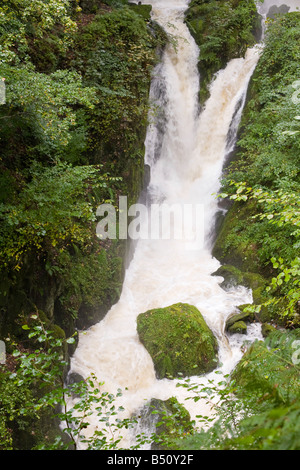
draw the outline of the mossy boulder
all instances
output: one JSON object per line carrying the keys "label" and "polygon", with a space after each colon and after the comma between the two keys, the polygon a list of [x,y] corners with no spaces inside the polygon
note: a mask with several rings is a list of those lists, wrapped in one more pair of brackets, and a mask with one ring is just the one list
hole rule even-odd
{"label": "mossy boulder", "polygon": [[229,327],[228,328],[228,332],[234,334],[246,334],[247,332],[247,325],[243,320],[242,322],[241,320],[234,323]]}
{"label": "mossy boulder", "polygon": [[244,56],[248,46],[254,44],[260,34],[258,30],[260,21],[256,6],[254,0],[192,0],[190,3],[185,15],[187,24],[193,37],[200,48],[201,54],[200,53],[199,67],[201,84],[200,91],[200,101],[202,105],[209,96],[209,86],[215,73],[226,65],[231,59]]}
{"label": "mossy boulder", "polygon": [[217,357],[218,347],[217,341],[214,335],[206,323],[202,315],[198,309],[191,305],[183,303],[179,303],[163,308],[153,309],[139,315],[137,319],[137,330],[140,340],[152,357],[157,377],[161,379],[165,377],[172,377],[198,375],[206,373],[214,369],[217,365],[218,361]]}
{"label": "mossy boulder", "polygon": [[180,403],[178,401],[176,397],[170,397],[169,399],[164,400],[153,398],[142,409],[139,413],[140,424],[142,428],[147,427],[155,427],[155,433],[157,438],[151,445],[151,450],[160,450],[167,449],[163,444],[171,440],[176,440],[181,437],[183,433],[188,434],[193,431],[193,422],[191,421],[191,417],[187,409]]}
{"label": "mossy boulder", "polygon": [[255,202],[251,201],[243,204],[236,202],[232,205],[226,214],[222,222],[214,244],[212,255],[216,258],[224,265],[232,265],[244,272],[259,273],[261,269],[261,266],[258,254],[258,246],[246,232],[247,223],[249,226],[249,218],[257,213],[257,208]]}
{"label": "mossy boulder", "polygon": [[243,283],[243,275],[241,271],[237,268],[235,266],[229,265],[224,265],[217,268],[219,269],[212,274],[215,276],[223,277],[223,281],[220,285],[222,288],[227,289],[237,285],[242,285]]}
{"label": "mossy boulder", "polygon": [[233,333],[247,334],[247,324],[251,323],[255,321],[255,314],[246,308],[251,306],[251,304],[244,304],[239,306],[239,312],[234,313],[227,318],[225,326],[225,330],[230,333],[235,334]]}
{"label": "mossy boulder", "polygon": [[213,273],[214,276],[219,276],[225,278],[220,285],[225,290],[238,285],[242,285],[255,291],[257,289],[262,288],[266,285],[266,281],[264,277],[260,274],[251,272],[244,272],[239,269],[235,266],[227,264],[219,267],[218,270]]}
{"label": "mossy boulder", "polygon": [[245,311],[247,312],[240,311],[242,312],[231,315],[226,321],[225,330],[231,333],[237,333],[246,334],[247,332],[247,323],[253,322],[254,320],[254,314],[250,312]]}

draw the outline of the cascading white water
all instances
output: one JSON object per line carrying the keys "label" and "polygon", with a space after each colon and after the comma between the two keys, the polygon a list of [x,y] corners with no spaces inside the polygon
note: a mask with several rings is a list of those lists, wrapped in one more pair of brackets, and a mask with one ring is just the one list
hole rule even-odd
{"label": "cascading white water", "polygon": [[[205,212],[204,222],[205,244],[187,249],[186,240],[138,240],[134,255],[126,273],[121,298],[111,309],[103,320],[85,332],[80,333],[79,344],[71,362],[71,370],[85,377],[93,373],[105,384],[104,388],[113,393],[119,388],[124,390],[122,401],[128,415],[133,413],[151,398],[166,399],[174,395],[184,404],[194,418],[199,412],[199,402],[185,401],[185,390],[176,387],[176,381],[165,379],[157,381],[151,357],[139,341],[136,329],[136,319],[138,314],[152,308],[168,306],[177,302],[186,302],[197,307],[218,339],[220,360],[223,372],[228,373],[242,355],[240,347],[242,339],[238,334],[228,340],[224,333],[224,326],[227,316],[234,312],[238,305],[252,301],[252,292],[241,286],[225,292],[220,286],[222,279],[212,275],[221,264],[211,255],[211,236],[218,207],[214,194],[219,190],[223,164],[234,140],[246,94],[248,83],[259,58],[259,48],[253,48],[248,50],[245,58],[231,60],[225,69],[220,71],[211,85],[210,96],[202,112],[198,112],[199,79],[197,65],[199,51],[183,20],[189,0],[147,0],[153,7],[153,18],[177,39],[166,47],[161,64],[156,68],[153,79],[150,98],[157,113],[157,120],[149,126],[146,142],[146,162],[151,166],[151,177],[148,193],[149,203],[163,202],[168,204],[179,203],[203,204]],[[254,324],[249,330],[248,338],[260,337],[260,328]],[[228,143],[229,129],[232,137]]]}

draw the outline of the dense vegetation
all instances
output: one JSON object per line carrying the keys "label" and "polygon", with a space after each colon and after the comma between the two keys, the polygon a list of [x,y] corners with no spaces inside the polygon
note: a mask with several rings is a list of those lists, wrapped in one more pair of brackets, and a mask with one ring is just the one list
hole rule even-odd
{"label": "dense vegetation", "polygon": [[200,92],[200,103],[203,104],[209,95],[209,86],[215,73],[226,65],[230,59],[241,57],[245,54],[247,47],[255,44],[261,33],[261,25],[255,2],[252,0],[192,0],[186,14],[186,22],[195,40],[200,48],[199,70],[201,83]]}
{"label": "dense vegetation", "polygon": [[[265,47],[251,82],[248,101],[242,120],[237,148],[232,162],[226,170],[221,197],[228,198],[233,203],[223,223],[213,253],[228,267],[231,275],[236,277],[256,274],[264,277],[254,301],[255,305],[244,310],[254,313],[258,320],[271,323],[264,333],[267,338],[262,342],[255,342],[248,350],[229,378],[200,390],[190,384],[186,384],[192,393],[196,390],[195,400],[202,396],[210,403],[213,395],[218,395],[216,420],[207,432],[203,431],[188,438],[181,446],[186,449],[269,450],[299,450],[299,412],[300,408],[299,383],[300,372],[299,367],[300,304],[299,273],[299,109],[299,61],[300,13],[292,13],[269,22]],[[204,422],[208,422],[208,417],[201,417]]]}
{"label": "dense vegetation", "polygon": [[80,309],[87,314],[78,321],[88,326],[95,305],[103,312],[117,299],[122,281],[124,245],[102,246],[96,236],[96,207],[105,200],[117,203],[117,196],[123,192],[135,201],[143,185],[143,144],[147,124],[148,96],[151,69],[157,60],[157,50],[165,38],[154,24],[150,31],[149,21],[124,2],[84,2],[80,3],[67,0],[51,0],[44,2],[11,0],[4,3],[0,10],[1,56],[0,73],[6,84],[6,103],[0,107],[1,173],[0,181],[1,223],[0,243],[1,251],[1,278],[2,334],[17,332],[16,317],[40,309],[52,320],[71,331]]}
{"label": "dense vegetation", "polygon": [[[149,91],[151,70],[159,58],[159,52],[165,41],[165,36],[159,28],[149,20],[150,7],[130,7],[126,1],[70,0],[8,0],[0,3],[0,77],[6,80],[6,101],[0,107],[0,140],[1,144],[0,167],[0,304],[1,308],[0,337],[6,339],[7,354],[12,352],[14,342],[28,344],[22,326],[30,315],[37,314],[60,335],[73,335],[77,328],[87,327],[98,320],[119,297],[125,265],[125,243],[116,241],[102,242],[96,236],[96,209],[103,201],[117,204],[119,195],[123,193],[135,203],[143,184],[144,162],[144,141],[147,124]],[[69,345],[69,352],[73,351],[74,346]]]}
{"label": "dense vegetation", "polygon": [[[135,200],[141,189],[143,178],[143,145],[147,121],[150,73],[167,38],[149,18],[149,7],[127,5],[127,0],[5,0],[0,7],[0,78],[6,78],[6,103],[0,106],[0,215],[1,219],[0,242],[0,337],[5,339],[7,360],[0,370],[0,449],[77,448],[78,442],[85,442],[88,449],[110,449],[120,446],[120,432],[136,425],[136,417],[114,421],[122,410],[114,404],[118,396],[102,392],[100,378],[91,377],[84,383],[64,384],[69,355],[76,345],[76,328],[87,326],[99,318],[119,296],[124,266],[124,245],[118,242],[102,243],[96,237],[96,207],[103,201],[117,202],[118,195],[123,193]],[[253,343],[231,375],[201,388],[187,380],[182,383],[196,402],[202,399],[214,404],[215,420],[202,415],[201,420],[210,426],[207,431],[193,432],[185,409],[172,399],[172,406],[155,405],[160,436],[137,436],[137,447],[146,442],[157,442],[158,448],[201,449],[299,449],[299,343],[299,119],[299,67],[300,13],[294,13],[277,19],[269,25],[265,48],[252,81],[240,131],[238,146],[233,162],[226,170],[221,196],[233,202],[215,244],[215,256],[230,267],[230,274],[256,287],[252,313],[261,321],[272,323],[264,342]],[[199,64],[202,83],[201,103],[206,97],[213,74],[231,58],[243,54],[256,35],[257,18],[253,0],[192,0],[186,20],[202,51]],[[96,407],[99,420],[105,426],[87,439],[83,436],[92,407]],[[74,409],[66,410],[66,400],[77,396]],[[65,422],[65,432],[58,431],[56,418]]]}
{"label": "dense vegetation", "polygon": [[272,332],[264,342],[255,342],[248,350],[230,377],[222,377],[206,386],[200,386],[189,381],[181,385],[190,391],[190,399],[197,401],[202,399],[216,411],[212,417],[200,416],[201,421],[210,428],[206,431],[202,430],[187,437],[183,437],[177,444],[181,449],[202,450],[299,450],[299,416],[300,410],[299,387],[300,375],[298,353],[295,353],[295,345],[299,346],[299,330],[287,332]]}
{"label": "dense vegetation", "polygon": [[216,243],[214,254],[223,262],[234,265],[242,270],[258,272],[264,275],[270,285],[259,303],[267,303],[260,311],[284,326],[299,327],[299,142],[299,101],[297,97],[300,27],[299,13],[293,13],[278,19],[269,26],[266,45],[262,56],[256,69],[249,92],[249,100],[242,121],[241,130],[236,157],[226,172],[223,188],[234,202],[227,216]]}

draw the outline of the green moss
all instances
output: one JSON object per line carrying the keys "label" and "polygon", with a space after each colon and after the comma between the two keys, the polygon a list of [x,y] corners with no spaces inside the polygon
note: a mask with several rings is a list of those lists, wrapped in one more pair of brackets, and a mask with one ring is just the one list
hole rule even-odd
{"label": "green moss", "polygon": [[197,308],[187,304],[179,303],[168,307],[159,309],[153,309],[139,315],[137,319],[137,330],[141,341],[147,349],[153,360],[157,376],[161,378],[169,376],[174,377],[181,375],[187,376],[201,374],[205,373],[214,369],[217,364],[217,341],[213,334],[206,324],[203,317]]}
{"label": "green moss", "polygon": [[57,322],[61,325],[63,329],[71,334],[70,328],[71,324],[75,325],[81,329],[87,328],[101,319],[118,299],[120,295],[124,272],[123,259],[124,254],[119,244],[115,243],[105,249],[97,246],[89,253],[77,248],[74,254],[64,253],[59,261],[62,267],[61,272],[62,291],[56,303],[55,317]]}
{"label": "green moss", "polygon": [[244,272],[255,273],[260,272],[260,262],[258,254],[258,245],[253,239],[250,234],[253,222],[250,217],[255,213],[255,203],[251,202],[246,204],[234,203],[229,210],[224,218],[213,248],[213,254],[221,263],[232,265]]}
{"label": "green moss", "polygon": [[151,17],[151,13],[152,7],[151,5],[143,5],[133,4],[129,4],[129,7],[136,13],[142,16],[146,21],[150,21]]}
{"label": "green moss", "polygon": [[242,323],[248,322],[252,322],[254,319],[254,317],[252,313],[246,312],[240,312],[242,313],[235,314],[229,317],[226,322],[226,329],[228,329],[232,327],[235,323],[244,322]]}
{"label": "green moss", "polygon": [[243,273],[243,285],[252,289],[253,290],[257,290],[255,289],[259,288],[265,287],[267,281],[266,280],[261,274],[255,273],[245,272],[247,273]]}
{"label": "green moss", "polygon": [[186,22],[196,42],[200,48],[200,55],[199,68],[201,80],[200,101],[203,104],[209,95],[209,86],[215,73],[226,65],[230,59],[241,57],[245,54],[246,50],[249,45],[253,45],[256,41],[258,24],[259,24],[256,6],[254,0],[192,0],[186,13]]}
{"label": "green moss", "polygon": [[224,279],[220,285],[223,288],[230,288],[230,287],[243,284],[243,277],[242,273],[239,269],[234,266],[230,265],[224,265],[219,267],[218,270],[213,273],[214,276],[219,276],[224,278]]}
{"label": "green moss", "polygon": [[275,331],[276,331],[276,328],[272,325],[268,323],[263,323],[262,326],[262,334],[264,338],[268,336]]}
{"label": "green moss", "polygon": [[234,334],[238,333],[241,334],[246,334],[247,332],[247,326],[245,322],[243,321],[238,321],[234,323],[229,327],[228,328],[228,332]]}
{"label": "green moss", "polygon": [[262,286],[257,288],[252,291],[253,296],[253,300],[254,304],[259,305],[263,303],[266,299],[265,298],[265,294],[264,287]]}
{"label": "green moss", "polygon": [[242,285],[248,288],[255,289],[265,286],[266,282],[265,278],[261,275],[257,273],[245,272],[242,271],[236,267],[231,265],[222,265],[217,271],[212,274],[214,275],[223,277],[224,279],[220,285],[226,289],[238,285]]}

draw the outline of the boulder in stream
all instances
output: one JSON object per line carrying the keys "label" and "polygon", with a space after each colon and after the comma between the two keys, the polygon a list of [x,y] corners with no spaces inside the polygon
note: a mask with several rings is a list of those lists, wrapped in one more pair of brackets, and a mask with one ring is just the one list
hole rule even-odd
{"label": "boulder in stream", "polygon": [[213,333],[207,325],[200,311],[194,306],[184,303],[178,303],[167,307],[153,309],[139,315],[137,319],[137,330],[140,340],[147,350],[152,358],[157,377],[160,379],[167,377],[172,378],[183,376],[201,375],[209,372],[216,368],[218,361],[217,353],[218,351],[218,343]]}

